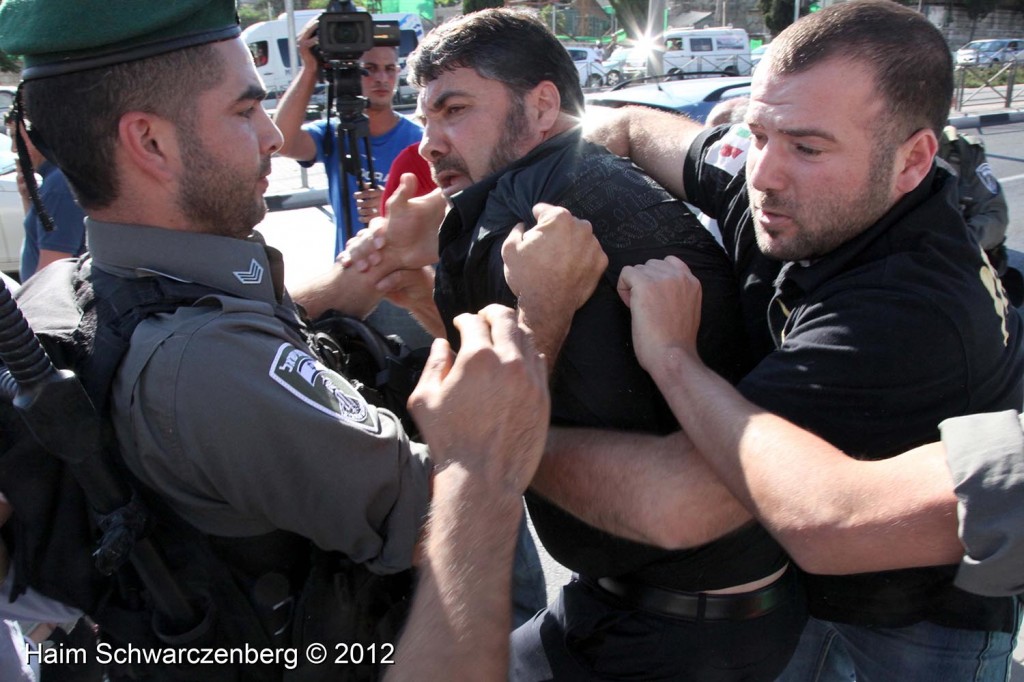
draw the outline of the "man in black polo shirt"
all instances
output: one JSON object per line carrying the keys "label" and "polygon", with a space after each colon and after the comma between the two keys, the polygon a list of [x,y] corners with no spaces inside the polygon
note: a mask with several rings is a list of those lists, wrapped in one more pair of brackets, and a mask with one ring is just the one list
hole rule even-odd
{"label": "man in black polo shirt", "polygon": [[[805,568],[812,618],[783,680],[1005,680],[1020,616],[1014,599],[971,596],[953,586],[956,565],[943,565],[924,543],[887,544],[886,522],[852,500],[846,517],[821,520],[800,500],[761,483],[772,475],[790,486],[804,479],[808,496],[844,496],[847,490],[793,467],[753,425],[758,406],[787,418],[859,459],[883,459],[937,438],[936,423],[955,415],[1020,407],[1022,399],[1021,325],[976,243],[970,240],[956,206],[956,180],[932,163],[953,87],[950,55],[941,34],[921,16],[896,4],[870,1],[838,4],[797,23],[778,37],[755,77],[745,126],[706,130],[646,110],[628,112],[601,137],[614,151],[630,154],[655,177],[717,220],[741,278],[747,326],[768,351],[736,389],[712,377],[692,351],[686,297],[671,294],[682,266],[671,259],[624,271],[618,288],[633,310],[637,356],[658,383],[687,435],[733,492],[784,544]],[[664,466],[625,478],[613,459],[624,450],[660,448],[635,435],[557,433],[533,486],[581,517],[636,539],[667,531],[635,502],[637,489],[674,510],[676,524],[706,523],[735,509],[703,502],[719,485],[690,466],[686,481],[674,475],[684,442],[676,438],[677,459],[649,457]],[[828,526],[875,528],[842,551],[841,562],[829,557]],[[566,474],[585,466],[590,474],[583,485]],[[886,563],[912,570],[864,573]],[[683,157],[664,154],[673,144],[689,151]],[[803,525],[806,532],[779,533]]]}
{"label": "man in black polo shirt", "polygon": [[[614,289],[621,268],[674,254],[687,262],[701,280],[705,291],[700,345],[703,358],[720,373],[732,379],[743,369],[744,347],[736,283],[725,254],[685,206],[626,160],[582,140],[578,124],[583,98],[571,59],[544,24],[517,12],[486,9],[445,25],[431,34],[409,60],[411,79],[421,88],[420,105],[425,126],[421,151],[452,207],[439,230],[429,230],[440,250],[419,249],[430,260],[402,263],[409,268],[440,258],[434,295],[454,343],[451,321],[457,314],[500,301],[520,305],[528,325],[547,325],[513,276],[507,283],[503,260],[508,261],[534,236],[513,231],[518,223],[533,226],[538,202],[560,206],[591,222],[610,264],[595,292],[574,317],[552,375],[552,422],[572,426],[597,426],[664,434],[678,427],[652,381],[633,356],[628,312]],[[681,552],[633,542],[593,528],[537,495],[527,497],[537,533],[553,556],[580,574],[550,607],[513,633],[511,680],[590,680],[611,678],[729,680],[771,680],[785,665],[803,622],[803,609],[783,552],[763,530],[745,518],[694,531]],[[619,462],[626,470],[647,456],[640,449]],[[390,226],[397,224],[399,211],[389,211]],[[395,246],[406,238],[387,235]]]}

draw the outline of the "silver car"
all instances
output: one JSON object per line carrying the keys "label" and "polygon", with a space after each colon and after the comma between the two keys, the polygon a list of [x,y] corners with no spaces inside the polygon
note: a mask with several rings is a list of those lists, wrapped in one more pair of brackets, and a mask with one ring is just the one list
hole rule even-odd
{"label": "silver car", "polygon": [[578,72],[581,86],[585,88],[597,88],[604,85],[606,72],[602,64],[602,58],[600,50],[594,48],[567,46],[567,50],[574,62]]}
{"label": "silver car", "polygon": [[1024,39],[988,39],[973,41],[956,51],[956,64],[963,66],[984,66],[1013,61],[1019,58],[1018,54],[1024,51]]}

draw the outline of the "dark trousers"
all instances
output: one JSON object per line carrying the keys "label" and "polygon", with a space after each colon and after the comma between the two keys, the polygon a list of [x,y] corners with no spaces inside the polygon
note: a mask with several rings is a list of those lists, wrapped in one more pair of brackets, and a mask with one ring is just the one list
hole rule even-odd
{"label": "dark trousers", "polygon": [[685,620],[631,608],[600,588],[574,577],[562,590],[553,603],[511,634],[510,680],[514,682],[623,680],[717,682],[774,680],[785,667],[794,650],[807,616],[802,589],[794,583],[791,599],[765,615],[747,620]]}

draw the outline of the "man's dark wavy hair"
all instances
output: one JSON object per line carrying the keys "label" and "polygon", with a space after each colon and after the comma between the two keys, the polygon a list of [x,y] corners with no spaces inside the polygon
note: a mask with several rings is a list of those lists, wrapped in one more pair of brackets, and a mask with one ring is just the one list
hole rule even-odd
{"label": "man's dark wavy hair", "polygon": [[444,24],[430,32],[408,60],[410,83],[420,89],[446,72],[461,68],[471,68],[481,77],[502,82],[520,98],[543,80],[553,81],[560,94],[562,111],[578,116],[583,114],[584,102],[577,69],[566,49],[543,23],[524,11],[500,8],[477,11]]}

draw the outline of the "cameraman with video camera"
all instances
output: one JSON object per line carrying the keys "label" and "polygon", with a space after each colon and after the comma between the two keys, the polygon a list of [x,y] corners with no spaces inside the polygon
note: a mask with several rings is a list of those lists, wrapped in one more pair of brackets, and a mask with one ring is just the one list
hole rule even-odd
{"label": "cameraman with video camera", "polygon": [[[379,212],[381,192],[393,159],[405,148],[421,139],[422,129],[415,123],[394,111],[392,104],[399,74],[397,47],[377,45],[362,53],[358,60],[358,67],[362,72],[359,91],[350,94],[365,97],[365,110],[372,153],[373,176],[361,140],[357,156],[365,190],[351,174],[343,182],[340,156],[348,149],[337,119],[320,120],[304,125],[307,108],[320,77],[321,63],[315,51],[321,41],[317,31],[320,21],[319,16],[307,24],[299,35],[298,46],[302,64],[301,70],[282,98],[274,120],[285,138],[278,154],[298,160],[304,167],[323,162],[327,173],[328,189],[337,229],[335,256],[342,251],[346,240]],[[347,226],[342,191],[350,197]],[[328,64],[327,77],[331,76]]]}
{"label": "cameraman with video camera", "polygon": [[[299,34],[298,47],[303,68],[283,96],[274,119],[285,139],[278,154],[299,161],[305,168],[322,162],[326,171],[329,196],[336,227],[335,256],[342,251],[348,238],[379,214],[382,193],[393,160],[403,149],[420,141],[423,131],[418,124],[394,111],[392,104],[399,74],[397,29],[392,41],[386,34],[378,41],[378,27],[387,22],[370,22],[368,14],[355,11],[351,3],[332,3],[327,11],[309,22]],[[426,348],[433,339],[409,313],[385,300],[366,321],[384,335],[396,334],[411,348]],[[304,125],[307,107],[317,85],[322,79],[330,84],[327,117]],[[344,169],[345,157],[354,146],[351,172]],[[323,38],[318,30],[321,23],[331,28]],[[367,139],[372,153],[368,160],[366,152]]]}

